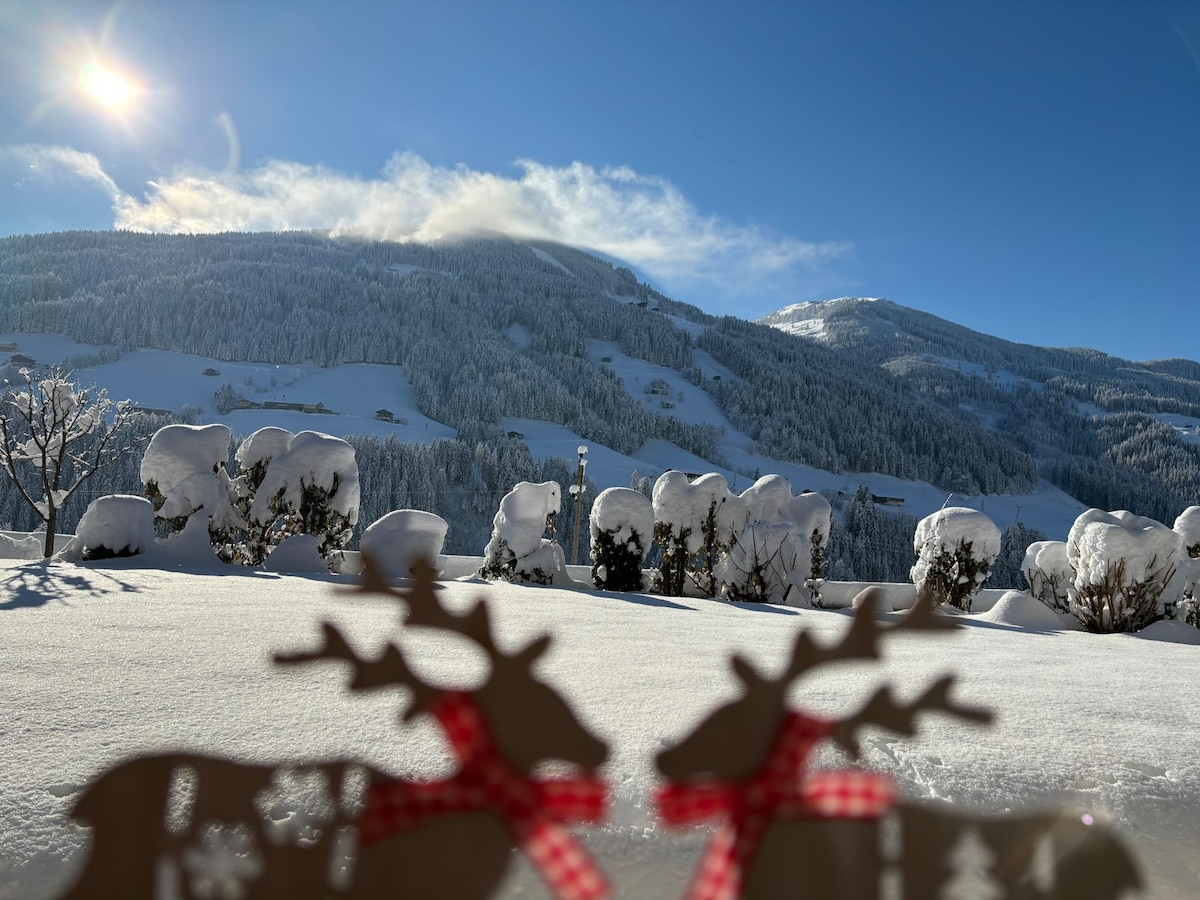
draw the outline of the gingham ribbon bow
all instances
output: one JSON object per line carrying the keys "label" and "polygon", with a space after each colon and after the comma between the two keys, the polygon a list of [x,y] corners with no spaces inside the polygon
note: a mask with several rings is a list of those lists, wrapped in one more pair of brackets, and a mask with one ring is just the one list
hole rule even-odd
{"label": "gingham ribbon bow", "polygon": [[672,783],[656,790],[655,799],[660,819],[670,827],[685,827],[719,817],[724,821],[710,840],[687,895],[688,900],[734,900],[741,896],[743,873],[748,871],[771,820],[781,818],[874,819],[888,811],[895,797],[892,781],[881,775],[853,770],[818,772],[805,778],[804,769],[814,747],[831,733],[834,724],[792,712],[786,718],[761,770],[740,782]]}
{"label": "gingham ribbon bow", "polygon": [[608,896],[608,883],[583,846],[562,825],[567,822],[596,822],[604,818],[608,793],[607,784],[593,777],[534,779],[517,772],[501,756],[477,706],[467,693],[446,691],[430,709],[443,730],[459,762],[459,773],[449,780],[433,782],[410,782],[390,779],[373,781],[367,792],[366,807],[359,826],[362,844],[369,844],[415,826],[432,817],[458,812],[493,811],[503,818],[518,845],[522,847],[557,897],[567,900],[594,900]]}

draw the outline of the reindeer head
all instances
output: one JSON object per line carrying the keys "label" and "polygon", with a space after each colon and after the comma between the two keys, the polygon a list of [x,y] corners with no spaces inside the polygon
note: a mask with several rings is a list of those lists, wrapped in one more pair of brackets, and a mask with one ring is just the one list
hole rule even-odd
{"label": "reindeer head", "polygon": [[[788,665],[779,679],[764,677],[743,656],[735,655],[730,663],[742,689],[739,697],[716,710],[679,744],[657,755],[659,772],[674,782],[704,776],[737,781],[750,777],[761,768],[788,712],[787,695],[793,683],[816,668],[837,662],[879,658],[879,637],[895,632],[955,629],[954,620],[934,615],[932,598],[922,595],[910,611],[899,623],[887,627],[876,620],[875,606],[883,591],[871,587],[856,601],[859,605],[849,630],[839,642],[830,646],[819,645],[803,630],[797,635]],[[831,738],[852,756],[857,756],[857,730],[865,724],[874,724],[905,735],[915,734],[915,714],[933,709],[981,722],[991,718],[987,712],[954,704],[947,696],[953,679],[948,676],[934,683],[923,695],[909,705],[896,704],[887,686],[882,687],[856,715],[837,722]]]}
{"label": "reindeer head", "polygon": [[[364,555],[363,579],[358,591],[386,595],[405,603],[404,625],[439,629],[468,638],[483,650],[491,664],[488,680],[471,695],[483,714],[500,753],[515,770],[527,775],[542,761],[553,760],[574,764],[591,771],[607,759],[607,745],[589,733],[560,694],[533,674],[533,665],[550,646],[550,637],[544,634],[516,652],[506,653],[496,645],[488,608],[482,599],[460,614],[443,607],[434,589],[434,568],[422,561],[412,567],[414,582],[407,591],[393,589],[371,559]],[[291,664],[331,658],[351,662],[354,673],[349,687],[355,691],[387,686],[405,686],[412,691],[412,700],[403,717],[406,722],[427,711],[443,690],[421,680],[409,666],[400,647],[390,642],[381,658],[370,660],[358,656],[335,625],[325,622],[323,646],[315,651],[275,656],[278,663]]]}

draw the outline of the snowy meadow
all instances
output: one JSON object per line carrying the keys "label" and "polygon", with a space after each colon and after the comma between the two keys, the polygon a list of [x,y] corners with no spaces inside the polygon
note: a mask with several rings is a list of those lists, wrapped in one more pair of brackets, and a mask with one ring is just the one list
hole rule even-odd
{"label": "snowy meadow", "polygon": [[[451,639],[400,631],[394,601],[337,590],[350,576],[279,574],[188,559],[178,552],[91,563],[8,561],[0,574],[0,732],[4,753],[0,774],[0,898],[50,898],[62,892],[80,869],[89,845],[89,832],[67,814],[89,781],[123,758],[152,751],[189,750],[260,762],[348,758],[400,775],[444,773],[447,750],[429,723],[399,724],[402,691],[350,695],[343,666],[278,667],[271,654],[316,646],[320,620],[336,621],[365,655],[396,638],[420,665],[423,677],[447,685],[473,685],[484,676],[479,651]],[[793,703],[815,713],[846,715],[886,678],[906,697],[918,693],[940,672],[958,675],[957,697],[996,712],[990,728],[930,715],[912,740],[874,732],[864,741],[863,764],[894,776],[904,800],[993,814],[1065,804],[1111,822],[1139,858],[1148,896],[1172,900],[1193,897],[1200,878],[1200,714],[1189,697],[1200,673],[1199,631],[1178,622],[1160,622],[1136,635],[1094,635],[1073,629],[1027,596],[1010,594],[984,611],[951,614],[963,627],[948,635],[905,635],[887,643],[883,665],[849,663],[806,679],[794,688]],[[512,649],[547,631],[555,638],[538,672],[569,698],[586,726],[613,746],[602,774],[614,788],[610,822],[582,833],[622,897],[681,897],[704,840],[704,829],[667,834],[655,822],[648,798],[657,781],[652,759],[736,691],[727,657],[739,651],[765,672],[779,672],[798,628],[830,642],[849,626],[848,612],[596,591],[582,584],[549,587],[480,582],[468,577],[441,582],[448,605],[488,597],[501,644]],[[529,865],[518,862],[506,882],[504,896],[546,895]]]}

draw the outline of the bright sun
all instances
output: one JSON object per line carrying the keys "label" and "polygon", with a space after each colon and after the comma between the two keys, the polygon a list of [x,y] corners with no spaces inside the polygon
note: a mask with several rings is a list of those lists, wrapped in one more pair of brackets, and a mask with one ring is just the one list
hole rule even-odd
{"label": "bright sun", "polygon": [[116,110],[123,108],[141,91],[138,85],[132,81],[113,71],[93,63],[89,63],[79,72],[78,85],[85,95],[101,106]]}

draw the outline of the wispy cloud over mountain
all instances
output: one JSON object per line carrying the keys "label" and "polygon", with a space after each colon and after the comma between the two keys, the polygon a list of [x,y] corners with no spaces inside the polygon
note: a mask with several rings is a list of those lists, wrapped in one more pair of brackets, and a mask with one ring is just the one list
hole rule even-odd
{"label": "wispy cloud over mountain", "polygon": [[138,231],[176,233],[310,229],[328,229],[335,235],[356,235],[387,240],[433,241],[482,231],[556,241],[587,248],[628,261],[655,278],[706,283],[718,290],[749,287],[813,273],[852,250],[847,242],[811,242],[703,214],[670,182],[625,168],[598,168],[579,162],[559,168],[521,159],[513,176],[456,167],[438,167],[411,153],[393,155],[376,178],[362,178],[321,166],[276,160],[234,174],[187,169],[149,183],[141,199],[119,190],[93,155],[60,147],[26,146],[9,150],[101,186],[113,199],[114,227]]}

